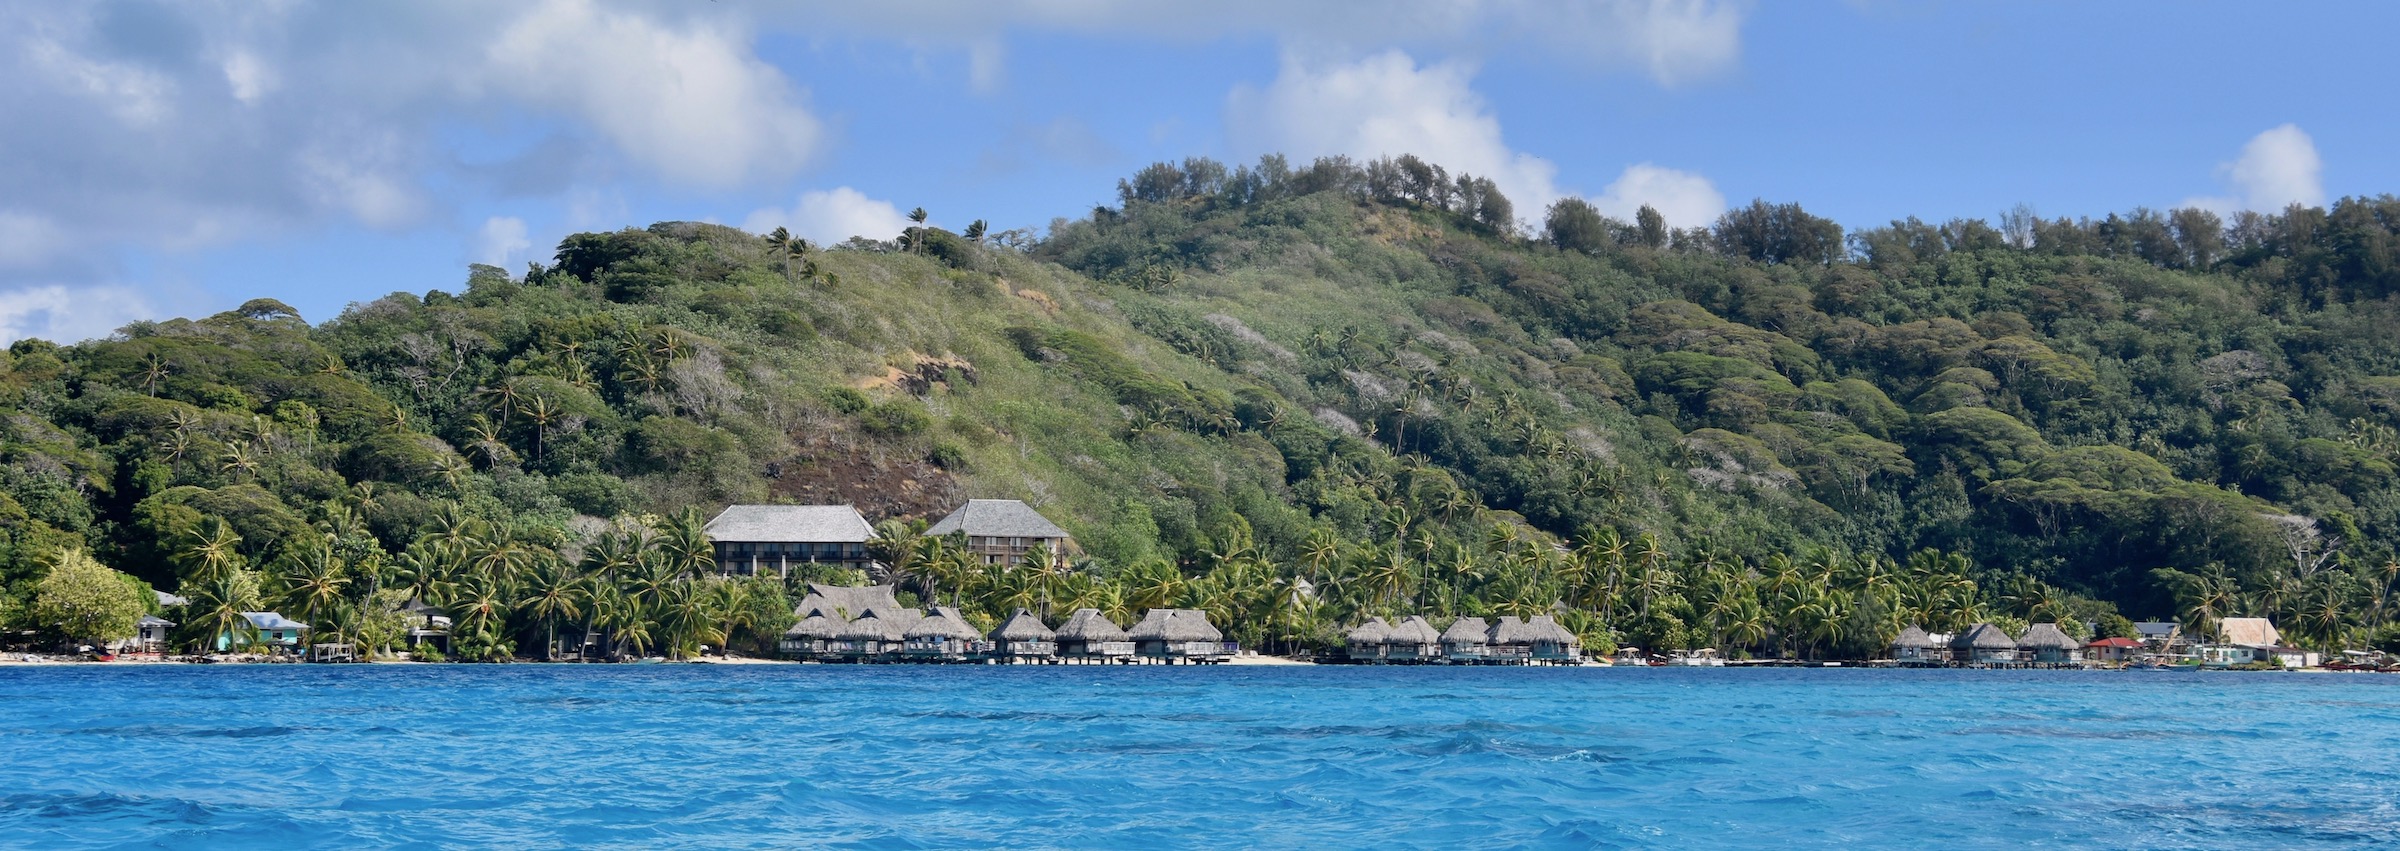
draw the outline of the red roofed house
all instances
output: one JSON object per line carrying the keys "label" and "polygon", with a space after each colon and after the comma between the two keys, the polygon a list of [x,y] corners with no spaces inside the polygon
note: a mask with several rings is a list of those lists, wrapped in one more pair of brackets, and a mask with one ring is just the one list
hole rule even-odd
{"label": "red roofed house", "polygon": [[2136,639],[2116,637],[2095,640],[2085,645],[2084,652],[2086,661],[2101,662],[2124,662],[2134,660],[2144,650],[2144,644]]}

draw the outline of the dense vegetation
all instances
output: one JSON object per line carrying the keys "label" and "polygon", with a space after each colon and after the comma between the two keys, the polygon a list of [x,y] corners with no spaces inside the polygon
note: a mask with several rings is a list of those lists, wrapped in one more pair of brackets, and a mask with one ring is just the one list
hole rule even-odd
{"label": "dense vegetation", "polygon": [[[1250,645],[1319,644],[1365,613],[1524,614],[1554,610],[1595,645],[1719,646],[1746,653],[1869,654],[1902,626],[2059,620],[2122,632],[2132,617],[2266,615],[2315,644],[2386,641],[2400,514],[2400,201],[2387,197],[2222,221],[2203,210],[2139,211],[2100,220],[1905,221],[1853,234],[1794,205],[1750,204],[1705,229],[1672,230],[1652,211],[1621,223],[1569,198],[1528,235],[1492,184],[1413,159],[1292,165],[1271,156],[1238,169],[1203,160],[1151,166],[1120,185],[1120,203],[1033,235],[915,227],[899,240],[829,247],[688,222],[571,237],[523,276],[476,266],[461,293],[393,294],[314,327],[268,299],[207,319],[144,323],[75,347],[20,340],[0,368],[11,415],[0,434],[0,619],[67,638],[35,586],[73,551],[190,598],[185,629],[196,639],[239,627],[228,614],[263,605],[378,647],[396,635],[399,603],[419,597],[459,617],[462,656],[545,655],[559,635],[603,634],[612,649],[689,653],[706,644],[765,645],[789,623],[792,588],[770,580],[709,580],[702,519],[730,500],[850,501],[886,524],[881,557],[919,598],[957,602],[985,623],[1015,607],[1197,605]],[[1026,498],[1076,534],[1081,550],[1016,570],[986,569],[914,530],[967,495]]]}

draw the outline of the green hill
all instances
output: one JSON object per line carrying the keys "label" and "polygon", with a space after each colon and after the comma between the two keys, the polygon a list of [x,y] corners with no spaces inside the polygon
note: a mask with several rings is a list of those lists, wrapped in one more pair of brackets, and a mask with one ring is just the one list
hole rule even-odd
{"label": "green hill", "polygon": [[1752,204],[1703,231],[1610,221],[1572,200],[1546,211],[1540,235],[1512,234],[1506,198],[1413,159],[1291,168],[1275,157],[1238,170],[1203,161],[1154,166],[1121,185],[1122,203],[1006,246],[934,229],[820,249],[691,222],[568,237],[547,269],[474,268],[460,293],[393,294],[312,327],[268,299],[206,319],[145,323],[76,347],[20,340],[0,380],[13,414],[0,429],[0,614],[35,629],[33,581],[71,547],[208,609],[272,603],[373,643],[388,637],[391,598],[424,597],[461,613],[470,655],[536,654],[563,625],[586,625],[644,647],[767,642],[789,621],[786,590],[771,582],[668,583],[695,566],[695,518],[732,501],[851,502],[875,519],[926,520],[969,495],[1026,498],[1074,533],[1082,549],[1052,570],[980,571],[939,543],[898,534],[884,556],[918,594],[956,599],[984,619],[1016,606],[1206,607],[1249,644],[1320,643],[1364,612],[1533,613],[1563,602],[1588,641],[1864,656],[1908,622],[1952,628],[1976,621],[2267,615],[2323,645],[2387,636],[2400,419],[2400,247],[2391,197],[2224,222],[2196,210],[2065,220],[1905,222],[1853,235],[1792,205]]}

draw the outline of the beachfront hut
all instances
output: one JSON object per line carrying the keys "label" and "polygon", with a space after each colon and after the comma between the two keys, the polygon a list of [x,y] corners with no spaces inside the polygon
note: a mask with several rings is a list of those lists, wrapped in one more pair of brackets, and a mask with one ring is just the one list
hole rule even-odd
{"label": "beachfront hut", "polygon": [[1387,661],[1409,663],[1438,661],[1442,652],[1442,637],[1422,616],[1412,615],[1392,627],[1384,642],[1384,656]]}
{"label": "beachfront hut", "polygon": [[1018,608],[1010,618],[992,631],[989,636],[993,643],[992,657],[1004,662],[1039,660],[1046,661],[1054,657],[1058,651],[1056,633],[1026,609]]}
{"label": "beachfront hut", "polygon": [[2082,643],[2069,636],[2055,623],[2039,623],[2031,626],[2016,642],[2020,660],[2040,664],[2069,664],[2075,662]]}
{"label": "beachfront hut", "polygon": [[786,656],[802,659],[836,657],[855,650],[855,645],[846,642],[841,638],[848,624],[838,616],[812,609],[786,632],[779,643],[779,650]]}
{"label": "beachfront hut", "polygon": [[1489,626],[1481,617],[1459,617],[1441,635],[1441,649],[1443,657],[1454,663],[1478,663],[1488,660]]}
{"label": "beachfront hut", "polygon": [[1531,657],[1534,661],[1555,664],[1571,664],[1581,661],[1580,638],[1559,624],[1550,614],[1534,615],[1525,625],[1531,635]]}
{"label": "beachfront hut", "polygon": [[919,618],[914,610],[902,608],[888,611],[871,609],[847,624],[838,634],[844,658],[860,661],[882,661],[903,650],[907,641],[907,631]]}
{"label": "beachfront hut", "polygon": [[1124,660],[1131,658],[1135,652],[1135,645],[1127,632],[1105,617],[1096,608],[1080,608],[1056,632],[1059,656],[1076,661],[1101,661]]}
{"label": "beachfront hut", "polygon": [[125,646],[123,652],[146,655],[162,655],[169,640],[169,632],[176,623],[153,615],[143,615],[137,623],[137,636]]}
{"label": "beachfront hut", "polygon": [[1518,663],[1530,660],[1538,632],[1517,616],[1501,616],[1490,628],[1487,634],[1487,655],[1494,660]]}
{"label": "beachfront hut", "polygon": [[2017,641],[1998,627],[1988,623],[1977,623],[1951,640],[1952,661],[1976,664],[2009,664],[2017,661]]}
{"label": "beachfront hut", "polygon": [[1226,654],[1221,632],[1208,622],[1205,613],[1192,609],[1149,609],[1140,623],[1127,632],[1135,645],[1135,656],[1158,659],[1171,663],[1178,661],[1205,662],[1221,661]]}
{"label": "beachfront hut", "polygon": [[1349,661],[1355,663],[1379,663],[1385,659],[1385,642],[1390,634],[1390,625],[1378,615],[1346,632],[1346,656]]}
{"label": "beachfront hut", "polygon": [[983,637],[967,623],[955,608],[943,606],[933,608],[904,631],[903,656],[917,661],[962,661],[978,650]]}
{"label": "beachfront hut", "polygon": [[1910,624],[1893,640],[1891,648],[1894,660],[1904,666],[1921,666],[1936,665],[1943,662],[1942,645],[1921,627]]}

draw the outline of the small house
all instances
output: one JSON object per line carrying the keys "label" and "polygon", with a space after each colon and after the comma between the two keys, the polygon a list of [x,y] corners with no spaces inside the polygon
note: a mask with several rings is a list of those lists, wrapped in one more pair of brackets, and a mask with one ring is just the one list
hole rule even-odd
{"label": "small house", "polygon": [[1351,629],[1345,634],[1346,642],[1345,647],[1347,660],[1353,663],[1381,663],[1385,657],[1385,642],[1390,633],[1390,625],[1378,615]]}
{"label": "small house", "polygon": [[1208,622],[1205,613],[1192,609],[1161,609],[1148,610],[1143,620],[1126,632],[1134,643],[1137,656],[1167,661],[1216,662],[1230,655],[1219,630]]}
{"label": "small house", "polygon": [[877,536],[871,524],[851,505],[730,505],[707,523],[705,530],[711,541],[716,565],[721,573],[753,575],[765,570],[786,577],[795,565],[829,565],[864,571],[874,564],[866,548]]}
{"label": "small house", "polygon": [[1972,664],[2013,664],[2019,659],[2017,641],[1997,626],[1987,623],[1977,623],[1953,638],[1951,644],[1953,661]]}
{"label": "small house", "polygon": [[137,634],[133,641],[126,647],[124,652],[147,655],[163,655],[168,644],[170,631],[177,623],[152,615],[143,615],[137,623]]}
{"label": "small house", "polygon": [[1018,608],[1011,617],[993,630],[989,636],[993,644],[992,656],[1002,662],[1023,661],[1048,661],[1058,653],[1056,633],[1026,609]]}
{"label": "small house", "polygon": [[2184,635],[2180,624],[2175,622],[2137,622],[2135,626],[2137,637],[2152,652],[2168,655],[2182,655],[2190,643]]}
{"label": "small house", "polygon": [[1891,644],[1892,657],[1899,665],[1914,667],[1939,665],[1947,661],[1943,652],[1944,647],[1922,628],[1913,624],[1903,629]]}
{"label": "small house", "polygon": [[1447,660],[1457,663],[1479,663],[1489,659],[1489,626],[1482,617],[1459,617],[1441,635],[1441,652]]}
{"label": "small house", "polygon": [[2082,650],[2085,661],[2112,664],[2134,661],[2139,658],[2146,646],[2140,640],[2126,637],[2110,637],[2095,640],[2086,644]]}
{"label": "small house", "polygon": [[2313,668],[2320,664],[2321,659],[2318,653],[2299,648],[2279,645],[2253,650],[2254,660],[2262,662],[2267,662],[2288,669]]}
{"label": "small house", "polygon": [[1555,664],[1570,664],[1580,662],[1581,658],[1580,638],[1557,622],[1551,614],[1534,615],[1527,623],[1527,627],[1532,633],[1531,656],[1534,661]]}
{"label": "small house", "polygon": [[1390,628],[1384,642],[1384,659],[1391,662],[1414,663],[1438,661],[1442,654],[1442,636],[1421,615],[1412,615]]}
{"label": "small house", "polygon": [[246,634],[229,633],[216,636],[215,649],[220,652],[239,650],[274,652],[296,652],[302,645],[310,626],[287,618],[275,612],[242,612],[249,626]]}
{"label": "small house", "polygon": [[2270,619],[2255,617],[2231,617],[2221,619],[2218,623],[2218,643],[2223,644],[2259,648],[2271,648],[2281,644],[2281,635]]}
{"label": "small house", "polygon": [[2049,665],[2071,664],[2077,661],[2081,643],[2067,634],[2055,623],[2038,623],[2029,627],[2024,635],[2017,640],[2020,661]]}
{"label": "small house", "polygon": [[443,610],[420,599],[413,598],[398,608],[407,630],[404,636],[405,645],[413,652],[419,647],[429,645],[444,653],[450,651],[450,632],[454,622]]}
{"label": "small house", "polygon": [[861,616],[849,622],[838,634],[844,658],[855,661],[885,661],[901,652],[906,646],[908,629],[918,620],[918,614],[913,610],[903,608],[886,611],[869,609]]}
{"label": "small house", "polygon": [[1105,617],[1095,608],[1080,608],[1055,632],[1060,658],[1084,662],[1095,661],[1117,661],[1130,659],[1135,653],[1135,644],[1127,632]]}
{"label": "small house", "polygon": [[960,535],[966,539],[968,550],[980,556],[986,565],[1020,565],[1035,548],[1047,546],[1054,554],[1063,555],[1070,551],[1072,540],[1068,533],[1022,501],[1005,499],[972,499],[927,529],[925,535],[929,537]]}
{"label": "small house", "polygon": [[949,662],[962,661],[980,650],[981,634],[968,624],[954,607],[940,606],[930,610],[904,631],[903,655],[911,660]]}
{"label": "small house", "polygon": [[1529,661],[1532,657],[1538,632],[1517,616],[1502,616],[1491,626],[1487,635],[1487,654],[1489,658],[1515,662]]}

